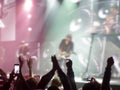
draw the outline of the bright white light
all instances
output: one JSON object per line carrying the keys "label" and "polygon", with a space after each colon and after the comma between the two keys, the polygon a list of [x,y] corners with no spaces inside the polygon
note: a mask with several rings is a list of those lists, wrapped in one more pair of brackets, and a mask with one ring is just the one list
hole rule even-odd
{"label": "bright white light", "polygon": [[105,13],[109,13],[109,10],[107,9],[106,8]]}
{"label": "bright white light", "polygon": [[30,19],[32,18],[32,15],[30,14],[29,13],[27,17]]}
{"label": "bright white light", "polygon": [[31,26],[30,28],[29,26],[28,31],[30,31],[31,33],[32,29]]}
{"label": "bright white light", "polygon": [[98,13],[99,17],[103,19],[105,19],[107,15],[105,14],[103,9],[101,9]]}
{"label": "bright white light", "polygon": [[2,21],[1,19],[0,22],[0,28],[5,28],[5,26],[3,22]]}
{"label": "bright white light", "polygon": [[25,11],[29,12],[31,9],[33,5],[32,0],[25,0],[25,2],[24,7]]}
{"label": "bright white light", "polygon": [[76,21],[81,22],[82,22],[82,19],[80,18]]}
{"label": "bright white light", "polygon": [[70,31],[74,32],[79,30],[81,27],[81,25],[80,25],[82,21],[82,19],[80,18],[76,20],[73,20],[70,24]]}
{"label": "bright white light", "polygon": [[74,3],[77,3],[81,1],[82,0],[70,0]]}
{"label": "bright white light", "polygon": [[9,72],[8,74],[7,72],[7,78],[11,77],[10,76]]}
{"label": "bright white light", "polygon": [[119,41],[120,40],[120,36],[118,36]]}

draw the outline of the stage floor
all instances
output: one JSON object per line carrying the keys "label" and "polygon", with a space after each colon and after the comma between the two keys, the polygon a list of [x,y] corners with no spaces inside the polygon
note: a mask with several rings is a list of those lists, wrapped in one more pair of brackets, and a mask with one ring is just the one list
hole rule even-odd
{"label": "stage floor", "polygon": [[[113,85],[120,85],[120,77],[119,79],[117,78],[113,78],[115,79],[111,79],[110,84]],[[88,83],[90,81],[84,80],[81,78],[75,77],[75,81],[78,83]],[[100,83],[102,83],[102,78],[96,78],[96,80]]]}
{"label": "stage floor", "polygon": [[[115,79],[111,79],[110,84],[112,88],[112,90],[120,90],[120,78],[113,78]],[[82,87],[84,84],[90,82],[86,80],[84,80],[81,78],[75,77],[75,80],[77,84],[78,89]],[[96,80],[100,83],[102,83],[102,78],[96,78]]]}

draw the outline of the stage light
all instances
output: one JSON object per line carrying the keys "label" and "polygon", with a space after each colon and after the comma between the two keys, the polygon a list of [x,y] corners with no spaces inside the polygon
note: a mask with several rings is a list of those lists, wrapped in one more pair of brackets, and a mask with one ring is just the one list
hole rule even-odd
{"label": "stage light", "polygon": [[32,0],[25,0],[25,2],[24,7],[25,11],[29,12],[31,9],[33,5]]}
{"label": "stage light", "polygon": [[80,23],[81,21],[82,23],[82,19],[80,17],[77,21]]}
{"label": "stage light", "polygon": [[107,9],[106,8],[105,13],[109,13],[109,10]]}
{"label": "stage light", "polygon": [[30,27],[28,27],[28,31],[31,32],[32,30],[32,28]]}
{"label": "stage light", "polygon": [[103,9],[103,8],[99,10],[98,15],[101,19],[105,19],[107,15],[109,12],[109,10],[107,9]]}
{"label": "stage light", "polygon": [[70,24],[70,31],[74,32],[79,30],[81,27],[80,22],[81,24],[82,20],[83,19],[79,18],[75,20],[73,20]]}
{"label": "stage light", "polygon": [[27,17],[30,19],[32,18],[32,15],[30,14],[29,13]]}
{"label": "stage light", "polygon": [[70,0],[74,3],[77,3],[81,1],[82,0]]}

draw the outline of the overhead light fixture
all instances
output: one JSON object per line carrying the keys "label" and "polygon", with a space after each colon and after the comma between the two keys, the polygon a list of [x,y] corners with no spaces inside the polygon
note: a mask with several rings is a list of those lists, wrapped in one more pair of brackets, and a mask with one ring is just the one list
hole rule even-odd
{"label": "overhead light fixture", "polygon": [[81,1],[82,0],[70,0],[74,3],[77,3]]}

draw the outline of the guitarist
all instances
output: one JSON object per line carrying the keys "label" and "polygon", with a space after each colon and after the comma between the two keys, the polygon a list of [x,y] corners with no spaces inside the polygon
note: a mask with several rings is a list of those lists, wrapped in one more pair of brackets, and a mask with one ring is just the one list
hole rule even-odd
{"label": "guitarist", "polygon": [[58,52],[60,56],[65,58],[65,59],[69,57],[70,57],[71,53],[72,55],[74,44],[73,46],[72,37],[69,33],[69,35],[67,35],[65,39],[62,40],[59,46],[59,52]]}
{"label": "guitarist", "polygon": [[64,67],[67,57],[68,59],[73,52],[74,45],[72,41],[72,35],[68,34],[65,39],[62,40],[59,46],[59,52],[58,50],[59,58],[59,63],[62,69],[63,67],[63,69],[66,67]]}

